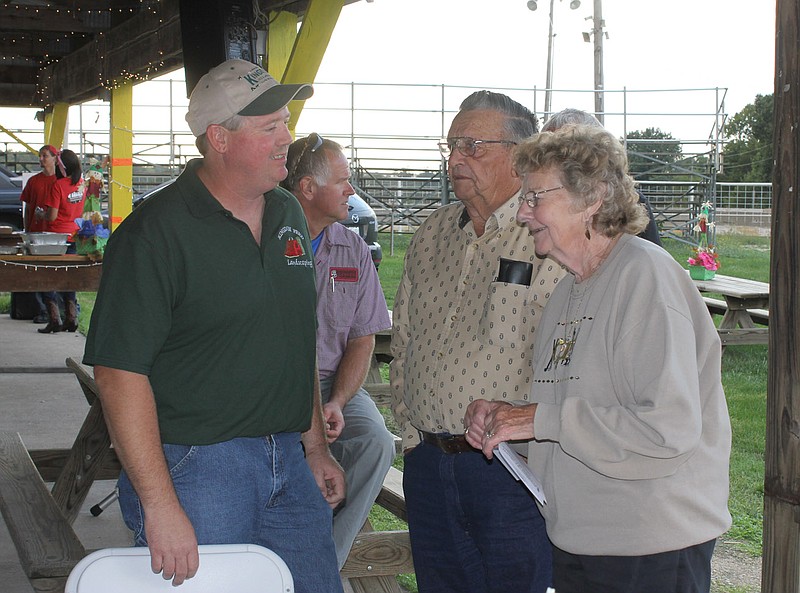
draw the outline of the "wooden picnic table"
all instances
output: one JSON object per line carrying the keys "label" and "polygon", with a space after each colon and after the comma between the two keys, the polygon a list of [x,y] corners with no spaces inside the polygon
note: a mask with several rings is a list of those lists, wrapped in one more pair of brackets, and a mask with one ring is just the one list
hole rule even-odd
{"label": "wooden picnic table", "polygon": [[103,263],[93,261],[86,256],[78,255],[40,256],[24,255],[0,255],[0,292],[37,292],[60,291],[96,292],[99,286]]}
{"label": "wooden picnic table", "polygon": [[[17,433],[0,432],[0,509],[28,580],[36,593],[63,593],[67,577],[74,566],[90,551],[84,548],[72,527],[95,479],[113,480],[118,477],[121,467],[111,444],[92,370],[75,359],[68,358],[66,366],[75,373],[89,405],[86,417],[70,449],[28,450]],[[373,532],[368,520],[355,542],[341,574],[345,593],[401,593],[394,575],[413,572],[408,531]],[[402,487],[402,473],[391,467],[376,502],[405,521],[405,504]],[[48,492],[45,482],[55,482]]]}
{"label": "wooden picnic table", "polygon": [[[756,319],[763,322],[768,316],[769,294],[769,283],[718,274],[710,280],[693,280],[696,287],[703,293],[715,293],[723,296],[725,303],[722,319],[718,328],[723,345],[754,344],[766,344],[768,340],[768,327],[757,327]],[[707,304],[714,304],[713,299],[706,299]]]}

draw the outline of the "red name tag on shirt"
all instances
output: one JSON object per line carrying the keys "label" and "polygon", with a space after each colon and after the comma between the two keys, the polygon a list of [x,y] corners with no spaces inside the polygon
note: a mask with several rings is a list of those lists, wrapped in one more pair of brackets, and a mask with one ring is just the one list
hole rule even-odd
{"label": "red name tag on shirt", "polygon": [[358,282],[359,276],[359,272],[358,268],[342,267],[331,267],[329,270],[329,277],[335,279],[336,282]]}

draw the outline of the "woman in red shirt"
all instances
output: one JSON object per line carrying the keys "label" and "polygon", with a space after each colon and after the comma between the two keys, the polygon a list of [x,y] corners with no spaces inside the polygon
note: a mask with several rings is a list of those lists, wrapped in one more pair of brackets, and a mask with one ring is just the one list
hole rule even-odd
{"label": "woman in red shirt", "polygon": [[[42,213],[45,199],[49,196],[52,187],[56,180],[55,174],[57,149],[51,145],[45,145],[39,149],[39,161],[42,171],[31,177],[26,183],[20,196],[20,200],[25,204],[24,217],[24,231],[29,232],[41,232],[45,230],[45,219],[35,217],[35,212],[38,207]],[[39,310],[33,319],[34,323],[41,324],[48,323],[49,317],[43,299],[43,293],[35,292],[35,297]]]}
{"label": "woman in red shirt", "polygon": [[56,181],[55,172],[58,150],[50,145],[44,145],[39,151],[39,161],[42,171],[28,179],[19,199],[26,204],[24,222],[26,232],[41,232],[45,230],[45,222],[43,218],[33,216],[37,208],[42,208],[45,201],[49,196],[53,185]]}
{"label": "woman in red shirt", "polygon": [[[85,186],[82,176],[81,164],[77,155],[71,150],[63,150],[57,155],[55,172],[56,180],[49,195],[43,205],[45,209],[41,216],[45,222],[45,230],[49,232],[68,233],[72,234],[79,228],[74,219],[81,217],[85,198]],[[60,292],[65,308],[65,321],[62,325],[55,291],[44,295],[44,301],[48,309],[49,321],[45,327],[37,330],[41,333],[51,333],[62,331],[74,332],[77,328],[77,304],[75,292]],[[70,241],[67,253],[76,253],[75,244]]]}

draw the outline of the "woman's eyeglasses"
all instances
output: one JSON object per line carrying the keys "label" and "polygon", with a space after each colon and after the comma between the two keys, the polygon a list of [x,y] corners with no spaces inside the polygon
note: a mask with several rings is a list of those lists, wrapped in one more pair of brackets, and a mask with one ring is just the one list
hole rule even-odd
{"label": "woman's eyeglasses", "polygon": [[439,142],[438,146],[443,157],[449,158],[454,150],[458,150],[460,154],[466,157],[473,157],[483,145],[494,144],[499,144],[516,145],[518,142],[507,140],[487,140],[475,139],[468,137],[453,137]]}
{"label": "woman's eyeglasses", "polygon": [[520,206],[523,202],[533,209],[537,207],[541,198],[541,194],[542,194],[564,188],[563,184],[562,186],[559,186],[547,189],[536,191],[529,191],[519,196],[519,200]]}

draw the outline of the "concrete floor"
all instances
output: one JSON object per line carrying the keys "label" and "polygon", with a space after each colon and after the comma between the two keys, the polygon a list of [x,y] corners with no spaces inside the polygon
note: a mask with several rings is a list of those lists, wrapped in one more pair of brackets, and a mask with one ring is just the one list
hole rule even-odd
{"label": "concrete floor", "polygon": [[[82,357],[85,337],[78,333],[38,334],[36,329],[43,326],[28,321],[12,320],[8,314],[1,314],[0,320],[0,430],[19,432],[28,449],[67,448],[71,446],[89,408],[86,400],[73,374],[67,371],[64,362],[67,357]],[[131,545],[131,537],[120,516],[118,505],[114,504],[98,517],[93,517],[88,510],[113,490],[116,483],[110,481],[101,481],[95,483],[73,527],[87,550]],[[19,563],[16,550],[4,525],[0,520],[0,589],[5,593],[34,593]],[[35,367],[48,372],[32,372]]]}

